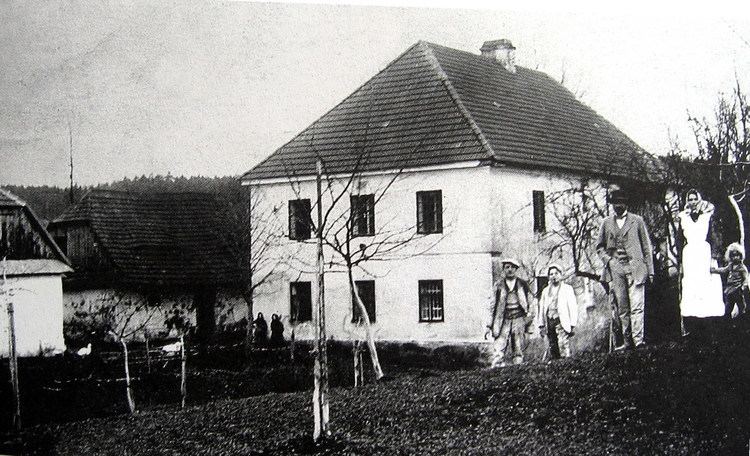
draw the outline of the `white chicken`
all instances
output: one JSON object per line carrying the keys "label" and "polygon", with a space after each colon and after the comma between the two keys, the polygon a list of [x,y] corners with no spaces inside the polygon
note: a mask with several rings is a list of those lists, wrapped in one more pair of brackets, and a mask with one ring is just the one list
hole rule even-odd
{"label": "white chicken", "polygon": [[77,356],[83,357],[87,356],[91,354],[92,346],[91,342],[85,347],[81,348],[76,352]]}
{"label": "white chicken", "polygon": [[177,342],[170,344],[161,347],[162,352],[169,354],[175,354],[180,352],[182,348],[182,345],[180,341],[177,341]]}

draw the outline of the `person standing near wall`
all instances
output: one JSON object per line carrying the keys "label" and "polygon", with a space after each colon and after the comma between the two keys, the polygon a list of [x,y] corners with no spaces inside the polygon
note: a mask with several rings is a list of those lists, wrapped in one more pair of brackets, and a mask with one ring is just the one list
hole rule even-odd
{"label": "person standing near wall", "polygon": [[530,305],[533,297],[527,282],[517,277],[517,271],[520,265],[517,260],[509,258],[502,261],[504,276],[495,286],[493,315],[490,328],[494,342],[494,352],[491,367],[498,368],[506,366],[505,353],[509,343],[512,345],[514,365],[523,363],[523,351],[526,331],[534,321],[534,307]]}
{"label": "person standing near wall", "polygon": [[651,243],[648,231],[643,218],[628,211],[629,198],[622,189],[612,190],[609,197],[614,213],[603,220],[597,242],[597,251],[604,265],[601,280],[609,284],[609,295],[613,310],[614,329],[617,336],[621,334],[622,342],[615,350],[622,350],[645,345],[644,332],[645,283],[653,281],[654,270]]}
{"label": "person standing near wall", "polygon": [[547,336],[548,340],[550,357],[556,359],[561,357],[566,358],[571,357],[570,339],[574,334],[574,330],[577,323],[578,311],[578,304],[573,287],[562,281],[562,269],[560,265],[552,263],[548,267],[549,284],[541,291],[538,315],[539,321],[540,337]]}

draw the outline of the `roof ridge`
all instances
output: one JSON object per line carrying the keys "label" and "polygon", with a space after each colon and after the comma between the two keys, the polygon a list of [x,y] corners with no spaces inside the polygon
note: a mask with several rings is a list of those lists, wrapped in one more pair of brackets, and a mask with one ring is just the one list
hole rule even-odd
{"label": "roof ridge", "polygon": [[211,196],[215,194],[215,192],[209,191],[190,190],[170,191],[160,191],[138,190],[127,190],[104,188],[93,188],[86,193],[82,199],[92,193],[111,193],[127,195],[142,196],[177,195],[204,195]]}
{"label": "roof ridge", "polygon": [[448,92],[451,98],[468,124],[470,128],[487,152],[490,158],[499,159],[493,148],[468,110],[463,103],[459,95],[453,86],[448,75],[443,69],[439,61],[430,47],[434,44],[420,41],[418,44],[423,44],[426,54],[427,59],[433,68],[438,74],[438,76]]}
{"label": "roof ridge", "polygon": [[1,187],[0,188],[0,193],[1,193],[18,204],[18,205],[22,207],[26,207],[27,203],[14,194],[8,190]]}
{"label": "roof ridge", "polygon": [[291,139],[275,149],[272,153],[267,156],[246,172],[239,177],[240,181],[243,180],[251,174],[253,170],[272,158],[276,152],[282,149],[304,134],[312,127],[329,114],[343,104],[350,98],[361,90],[369,83],[386,71],[390,67],[414,48],[425,42],[419,40],[389,62],[379,71],[357,87],[341,100],[294,136]]}
{"label": "roof ridge", "polygon": [[65,254],[57,244],[52,237],[33,210],[27,203],[8,190],[0,187],[0,192],[7,197],[16,202],[26,214],[31,224],[35,226],[41,237],[43,237],[47,244],[64,264],[71,265],[70,261]]}

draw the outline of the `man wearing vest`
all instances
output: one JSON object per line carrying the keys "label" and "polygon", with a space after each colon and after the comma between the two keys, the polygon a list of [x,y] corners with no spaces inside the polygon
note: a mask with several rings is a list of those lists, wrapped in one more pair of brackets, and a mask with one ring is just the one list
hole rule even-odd
{"label": "man wearing vest", "polygon": [[549,283],[541,293],[538,313],[540,334],[543,338],[546,333],[548,340],[550,357],[554,359],[562,357],[566,358],[571,356],[570,339],[574,334],[574,330],[577,323],[578,305],[573,287],[562,281],[562,269],[560,265],[554,263],[549,265],[548,270]]}
{"label": "man wearing vest", "polygon": [[490,327],[494,342],[494,351],[491,368],[505,367],[505,353],[509,343],[512,342],[513,356],[513,364],[519,364],[523,363],[523,352],[525,333],[534,321],[534,309],[530,304],[532,297],[527,282],[515,276],[520,265],[517,260],[505,258],[502,262],[504,276],[495,286],[495,294],[493,315]]}
{"label": "man wearing vest", "polygon": [[603,219],[597,242],[597,251],[604,265],[601,280],[609,284],[609,295],[613,310],[615,341],[621,333],[623,341],[615,350],[628,349],[645,345],[644,336],[644,293],[645,283],[652,280],[654,272],[651,241],[643,218],[628,211],[628,198],[624,191],[617,189],[610,193],[609,201],[615,213]]}

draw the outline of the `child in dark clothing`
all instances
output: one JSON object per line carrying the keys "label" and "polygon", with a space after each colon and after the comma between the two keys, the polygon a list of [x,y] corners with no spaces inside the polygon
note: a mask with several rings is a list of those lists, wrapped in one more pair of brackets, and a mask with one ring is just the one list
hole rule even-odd
{"label": "child in dark clothing", "polygon": [[725,317],[730,318],[735,304],[738,308],[738,315],[746,313],[746,304],[744,300],[744,290],[748,285],[748,270],[743,263],[744,257],[744,248],[738,243],[732,243],[727,248],[725,258],[727,261],[727,265],[723,267],[711,268],[711,272],[725,274],[727,274],[724,290],[725,308]]}

